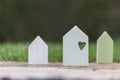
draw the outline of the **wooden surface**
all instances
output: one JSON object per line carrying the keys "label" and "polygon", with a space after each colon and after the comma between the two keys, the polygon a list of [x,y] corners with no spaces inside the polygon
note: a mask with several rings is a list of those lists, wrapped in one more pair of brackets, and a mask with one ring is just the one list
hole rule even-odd
{"label": "wooden surface", "polygon": [[45,80],[49,79],[48,80],[52,78],[54,80],[58,80],[58,77],[61,80],[77,80],[75,79],[79,80],[81,79],[81,80],[85,79],[83,80],[96,80],[100,79],[105,80],[119,80],[120,78],[120,63],[107,64],[103,64],[89,63],[91,64],[87,67],[65,67],[60,63],[50,63],[47,65],[30,65],[25,62],[0,62],[0,79],[3,78],[9,78],[14,80],[15,79],[26,79],[31,80],[31,79],[35,80],[36,79],[43,80],[41,79]]}

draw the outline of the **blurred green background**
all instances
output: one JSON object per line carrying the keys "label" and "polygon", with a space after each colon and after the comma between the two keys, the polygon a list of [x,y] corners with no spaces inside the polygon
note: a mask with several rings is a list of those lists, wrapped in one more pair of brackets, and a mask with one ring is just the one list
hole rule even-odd
{"label": "blurred green background", "polygon": [[62,39],[63,35],[67,33],[74,25],[76,25],[80,28],[87,34],[88,34],[90,40],[89,53],[89,61],[91,62],[95,62],[96,60],[96,45],[95,43],[97,39],[101,34],[103,32],[106,30],[111,36],[114,40],[114,62],[120,62],[120,51],[119,47],[120,43],[120,37],[119,39],[120,33],[120,0],[0,0],[0,61],[27,61],[28,59],[28,47],[31,41],[39,34],[48,45],[49,47],[49,61],[52,62],[62,62]]}
{"label": "blurred green background", "polygon": [[91,41],[95,41],[100,35],[104,30],[107,30],[113,38],[119,38],[120,32],[120,4],[120,0],[0,0],[0,40],[1,42],[8,41],[30,41],[38,35],[39,35],[46,41],[62,42],[62,36],[75,25],[79,26],[85,33],[87,33],[90,38]]}

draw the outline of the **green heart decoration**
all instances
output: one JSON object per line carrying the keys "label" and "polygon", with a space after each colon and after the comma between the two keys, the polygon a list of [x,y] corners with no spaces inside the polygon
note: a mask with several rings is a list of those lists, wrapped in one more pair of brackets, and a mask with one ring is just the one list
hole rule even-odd
{"label": "green heart decoration", "polygon": [[84,46],[85,48],[86,43],[84,42],[79,41],[81,42],[78,43],[80,50],[83,50]]}

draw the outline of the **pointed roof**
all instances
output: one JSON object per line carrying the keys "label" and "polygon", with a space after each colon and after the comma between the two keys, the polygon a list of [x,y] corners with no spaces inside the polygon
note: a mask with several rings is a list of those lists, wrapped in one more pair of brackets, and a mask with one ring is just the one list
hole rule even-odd
{"label": "pointed roof", "polygon": [[75,33],[83,33],[81,34],[87,37],[88,37],[76,24],[69,32],[68,30],[68,34],[67,32],[63,37],[70,35],[72,32],[72,34]]}
{"label": "pointed roof", "polygon": [[44,46],[48,46],[47,45],[44,41],[40,36],[37,36],[32,42],[29,46],[30,48],[30,46],[38,44],[39,45],[43,44]]}
{"label": "pointed roof", "polygon": [[99,40],[105,39],[113,41],[111,37],[107,32],[108,31],[104,31],[100,37],[99,37],[97,41],[101,41]]}

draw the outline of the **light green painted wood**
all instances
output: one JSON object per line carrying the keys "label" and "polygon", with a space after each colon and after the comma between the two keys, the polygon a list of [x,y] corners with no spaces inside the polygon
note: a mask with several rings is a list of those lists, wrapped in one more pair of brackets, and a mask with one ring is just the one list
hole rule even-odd
{"label": "light green painted wood", "polygon": [[97,43],[97,63],[112,63],[113,61],[113,40],[112,39],[106,31],[98,38]]}

